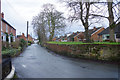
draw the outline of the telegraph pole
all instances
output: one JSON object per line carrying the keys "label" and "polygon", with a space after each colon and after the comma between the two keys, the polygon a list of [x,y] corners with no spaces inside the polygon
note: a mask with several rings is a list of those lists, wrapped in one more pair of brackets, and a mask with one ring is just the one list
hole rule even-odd
{"label": "telegraph pole", "polygon": [[0,1],[0,80],[2,79],[2,55],[1,51],[2,47],[1,36],[1,0]]}
{"label": "telegraph pole", "polygon": [[29,22],[27,20],[27,47],[28,45],[28,34]]}

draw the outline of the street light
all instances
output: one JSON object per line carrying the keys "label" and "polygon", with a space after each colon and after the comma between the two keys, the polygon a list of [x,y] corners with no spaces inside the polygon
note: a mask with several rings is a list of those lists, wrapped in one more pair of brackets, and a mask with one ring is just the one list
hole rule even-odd
{"label": "street light", "polygon": [[29,21],[27,21],[27,48],[28,46],[28,33]]}

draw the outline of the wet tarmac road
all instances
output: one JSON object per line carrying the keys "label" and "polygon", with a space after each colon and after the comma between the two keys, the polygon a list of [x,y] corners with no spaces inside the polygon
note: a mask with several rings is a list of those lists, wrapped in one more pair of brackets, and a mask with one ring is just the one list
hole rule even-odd
{"label": "wet tarmac road", "polygon": [[69,58],[55,54],[40,46],[36,44],[34,44],[30,46],[18,57],[13,59],[12,62],[15,68],[16,68],[16,72],[19,78],[118,78],[118,69],[117,65],[107,64],[100,63],[89,61],[81,60],[70,58]]}

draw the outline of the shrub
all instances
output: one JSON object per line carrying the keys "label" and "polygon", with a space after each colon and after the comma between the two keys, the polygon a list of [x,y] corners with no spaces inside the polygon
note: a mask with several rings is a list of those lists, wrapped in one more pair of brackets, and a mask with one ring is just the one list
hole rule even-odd
{"label": "shrub", "polygon": [[20,52],[21,52],[22,48],[20,47],[17,49],[12,49],[14,48],[7,49],[3,51],[2,52],[3,59],[4,58],[11,56],[14,57],[16,55]]}
{"label": "shrub", "polygon": [[32,45],[30,44],[32,43],[28,43],[28,46]]}
{"label": "shrub", "polygon": [[20,41],[19,46],[20,44],[20,47],[24,48],[26,45],[27,44],[25,40],[23,39],[18,40]]}
{"label": "shrub", "polygon": [[4,51],[2,51],[2,55],[14,55],[19,51],[16,49],[7,49]]}
{"label": "shrub", "polygon": [[10,42],[2,42],[2,50],[9,49],[10,48],[9,43]]}
{"label": "shrub", "polygon": [[15,40],[17,41],[11,43],[11,47],[17,49],[19,48],[19,42],[20,44],[19,40]]}

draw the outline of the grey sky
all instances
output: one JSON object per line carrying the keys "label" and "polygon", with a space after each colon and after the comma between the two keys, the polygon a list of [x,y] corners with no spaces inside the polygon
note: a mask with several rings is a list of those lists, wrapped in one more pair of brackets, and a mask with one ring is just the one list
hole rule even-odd
{"label": "grey sky", "polygon": [[[31,33],[33,34],[32,26],[31,23],[33,16],[35,16],[42,10],[41,7],[43,4],[50,3],[54,4],[57,10],[65,13],[64,16],[67,16],[67,7],[66,9],[65,4],[60,3],[59,0],[2,0],[2,12],[4,12],[5,18],[6,22],[7,21],[16,28],[17,32],[17,34],[20,34],[20,32],[22,33],[23,31],[26,35],[26,23],[27,21],[31,22],[29,24],[30,26],[29,31],[30,35]],[[83,27],[78,27],[80,26],[80,22],[79,24],[74,23],[71,25],[70,23],[71,27],[67,27],[66,30],[66,32],[70,32],[71,30],[71,32],[82,31],[84,30]],[[108,20],[104,20],[106,21],[104,22],[103,23],[104,27],[107,27],[108,26],[108,22],[106,22]],[[98,26],[102,26],[103,25],[95,24]]]}

